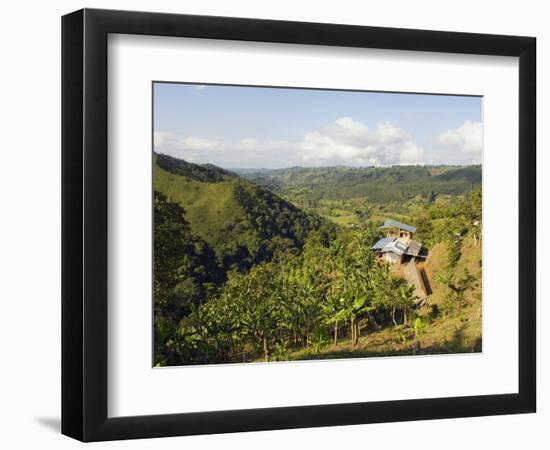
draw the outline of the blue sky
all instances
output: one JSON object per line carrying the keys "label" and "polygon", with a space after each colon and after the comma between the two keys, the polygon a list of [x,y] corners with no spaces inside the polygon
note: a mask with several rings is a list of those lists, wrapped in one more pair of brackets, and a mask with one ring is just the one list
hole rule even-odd
{"label": "blue sky", "polygon": [[481,162],[482,146],[482,98],[475,97],[340,91],[164,83],[154,83],[154,122],[155,150],[197,163],[210,163],[229,168],[279,168],[293,166],[327,166],[336,165],[357,166],[407,164],[473,164]]}

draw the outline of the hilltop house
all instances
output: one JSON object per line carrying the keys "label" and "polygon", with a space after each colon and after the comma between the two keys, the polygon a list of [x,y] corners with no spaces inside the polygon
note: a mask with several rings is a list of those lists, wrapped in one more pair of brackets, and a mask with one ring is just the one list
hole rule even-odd
{"label": "hilltop house", "polygon": [[426,256],[422,252],[422,244],[412,238],[416,231],[415,227],[390,219],[385,222],[380,228],[386,230],[386,236],[377,241],[372,248],[380,258],[392,264],[406,262],[411,259],[424,259]]}

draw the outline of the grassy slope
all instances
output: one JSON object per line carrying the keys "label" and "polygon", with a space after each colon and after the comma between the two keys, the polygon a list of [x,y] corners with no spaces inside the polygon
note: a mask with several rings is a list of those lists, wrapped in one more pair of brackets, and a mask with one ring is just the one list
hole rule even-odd
{"label": "grassy slope", "polygon": [[190,224],[192,233],[206,241],[213,247],[220,258],[224,258],[224,264],[239,261],[251,264],[272,256],[272,252],[282,245],[301,246],[308,232],[319,227],[323,222],[318,215],[309,215],[278,196],[233,173],[211,165],[198,165],[164,155],[154,155],[155,160],[153,177],[155,189],[161,192],[184,208],[186,217]]}
{"label": "grassy slope", "polygon": [[214,183],[205,183],[167,172],[154,164],[154,180],[155,188],[185,208],[186,216],[190,223],[192,232],[214,246],[224,241],[229,230],[225,231],[226,224],[242,222],[246,216],[243,208],[235,198],[234,191],[237,183],[231,180]]}
{"label": "grassy slope", "polygon": [[[345,336],[337,345],[330,345],[321,350],[319,354],[313,354],[310,348],[291,353],[289,358],[293,360],[401,355],[444,353],[463,353],[481,350],[482,312],[480,295],[481,285],[476,285],[465,294],[466,303],[445,317],[441,316],[434,318],[429,317],[434,304],[441,309],[449,289],[436,281],[447,261],[447,244],[439,243],[432,249],[424,267],[430,281],[433,294],[428,298],[428,302],[419,312],[427,326],[415,338],[414,331],[410,325],[401,325],[373,331],[362,330],[358,346],[354,348]],[[461,275],[466,268],[480,280],[481,246],[475,247],[469,237],[464,243],[461,257],[455,269]]]}

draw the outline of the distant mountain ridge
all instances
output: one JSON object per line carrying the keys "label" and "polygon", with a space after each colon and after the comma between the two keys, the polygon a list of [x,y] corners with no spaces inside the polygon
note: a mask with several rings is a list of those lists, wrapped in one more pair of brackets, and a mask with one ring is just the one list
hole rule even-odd
{"label": "distant mountain ridge", "polygon": [[242,176],[284,196],[289,196],[313,194],[328,199],[341,200],[365,197],[372,203],[406,200],[417,195],[427,198],[439,195],[460,195],[481,184],[482,176],[481,165],[474,166],[403,166],[381,167],[321,167],[315,168],[297,167],[282,169],[251,171],[238,171]]}

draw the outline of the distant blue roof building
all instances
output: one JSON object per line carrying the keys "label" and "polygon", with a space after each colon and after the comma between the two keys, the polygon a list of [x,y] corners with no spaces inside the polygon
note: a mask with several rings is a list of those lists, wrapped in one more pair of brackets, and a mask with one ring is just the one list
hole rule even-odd
{"label": "distant blue roof building", "polygon": [[401,223],[392,219],[388,219],[380,228],[382,229],[393,228],[398,228],[409,232],[412,233],[416,232],[416,227],[409,225]]}

